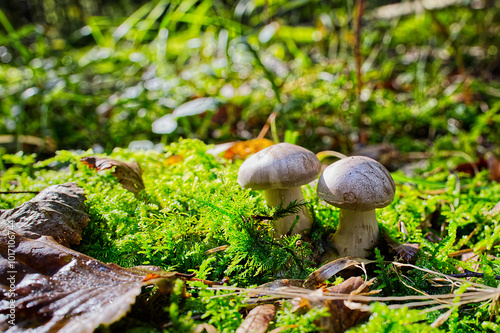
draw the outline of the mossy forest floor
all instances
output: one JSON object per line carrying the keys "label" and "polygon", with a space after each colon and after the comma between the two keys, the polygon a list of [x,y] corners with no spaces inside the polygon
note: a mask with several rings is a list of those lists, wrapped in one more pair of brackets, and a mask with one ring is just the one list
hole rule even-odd
{"label": "mossy forest floor", "polygon": [[[384,233],[365,270],[329,278],[328,283],[338,285],[351,274],[373,282],[379,302],[362,303],[372,311],[367,323],[358,322],[351,332],[499,332],[500,216],[495,205],[500,202],[500,8],[498,0],[450,1],[335,1],[103,0],[39,0],[1,3],[0,17],[0,209],[11,209],[33,198],[33,193],[2,193],[17,191],[40,191],[51,185],[75,182],[84,189],[90,221],[75,249],[102,262],[128,267],[151,265],[213,281],[228,279],[226,286],[250,288],[279,279],[304,279],[322,265],[321,259],[337,226],[339,210],[317,199],[315,182],[303,187],[306,205],[314,219],[313,229],[304,234],[273,239],[272,217],[284,213],[267,207],[261,192],[242,189],[235,180],[246,148],[255,148],[255,138],[297,144],[318,154],[324,166],[336,161],[335,155],[370,155],[388,167],[396,184],[396,199],[387,207],[377,210],[378,222]],[[192,332],[202,322],[222,332],[235,332],[250,309],[246,295],[214,290],[199,282],[187,282],[186,289],[193,296],[184,298],[184,284],[179,282],[168,296],[146,287],[127,316],[99,332]],[[285,301],[280,304],[269,330],[285,327],[284,332],[321,331],[322,319],[331,312],[323,306],[297,311]],[[145,189],[136,195],[124,188],[110,170],[95,171],[80,161],[85,156],[100,156],[140,164]],[[226,154],[213,154],[214,145],[239,141],[241,146]],[[406,258],[400,244],[412,244],[419,252]],[[452,292],[456,294],[433,311],[427,310]],[[451,274],[466,274],[458,281],[449,279]],[[407,297],[396,302],[386,297]],[[415,266],[400,266],[408,260]]]}
{"label": "mossy forest floor", "polygon": [[[2,155],[2,190],[20,189],[37,191],[54,184],[75,182],[85,190],[86,203],[91,220],[84,232],[82,242],[75,249],[104,262],[113,262],[125,267],[151,265],[183,273],[195,273],[198,278],[216,281],[229,278],[228,285],[248,288],[279,279],[303,279],[318,268],[327,237],[336,227],[338,210],[317,199],[314,183],[304,187],[305,200],[315,219],[312,230],[308,234],[272,239],[272,222],[254,216],[272,216],[274,211],[266,206],[261,193],[243,189],[235,182],[241,160],[229,161],[207,153],[207,147],[202,141],[187,139],[167,146],[164,152],[115,149],[108,157],[124,161],[137,161],[142,169],[146,189],[136,196],[123,188],[109,170],[96,172],[79,161],[84,156],[93,155],[93,151],[83,152],[60,151],[54,158],[36,162],[32,155]],[[417,164],[410,177],[399,171],[392,173],[397,188],[394,203],[376,212],[382,229],[395,240],[420,244],[420,249],[412,261],[416,266],[445,274],[455,274],[467,270],[482,273],[482,277],[471,280],[496,288],[500,261],[497,257],[500,230],[498,215],[489,212],[500,199],[500,184],[491,181],[488,169],[473,175],[450,169],[449,158],[435,156]],[[128,316],[104,330],[119,331],[190,331],[200,322],[208,322],[222,332],[233,332],[241,323],[246,305],[242,296],[209,297],[220,293],[208,289],[199,282],[189,286],[192,297],[186,299],[179,296],[181,289],[169,297],[152,298],[153,291],[145,292]],[[414,269],[396,268],[391,261],[406,262],[388,250],[388,243],[382,242],[372,255],[378,264],[362,274],[368,279],[377,278],[371,290],[381,289],[379,296],[437,295],[452,292],[460,294],[460,290],[432,283],[430,274]],[[373,303],[371,319],[360,328],[353,328],[364,332],[439,331],[429,325],[449,308],[423,314],[418,310],[388,310],[385,305]],[[452,312],[440,328],[445,331],[462,332],[495,330],[498,324],[495,295],[492,299],[460,306],[451,306]],[[301,332],[314,330],[319,318],[329,312],[320,308],[305,312],[292,312],[289,306],[284,306],[278,313],[272,325],[277,327],[295,324],[289,331]],[[33,194],[2,195],[1,209],[12,208],[31,198]],[[457,255],[457,251],[468,249],[475,255],[467,258]],[[343,279],[338,277],[331,283],[340,283]],[[163,329],[157,323],[169,323]],[[406,231],[400,231],[402,223]],[[209,251],[221,247],[219,251]]]}

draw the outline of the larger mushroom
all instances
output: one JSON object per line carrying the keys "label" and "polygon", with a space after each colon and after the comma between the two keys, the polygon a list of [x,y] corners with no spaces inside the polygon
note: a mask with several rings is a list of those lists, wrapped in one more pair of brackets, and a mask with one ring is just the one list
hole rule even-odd
{"label": "larger mushroom", "polygon": [[375,246],[378,240],[379,232],[375,209],[384,207],[392,203],[395,193],[395,184],[388,170],[380,163],[370,158],[362,156],[352,156],[340,160],[327,167],[320,177],[317,189],[318,197],[332,205],[340,208],[338,229],[331,239],[340,256],[366,257],[368,254],[367,250]]}
{"label": "larger mushroom", "polygon": [[[287,143],[280,143],[262,150],[248,158],[240,167],[238,177],[238,183],[245,188],[250,188],[254,190],[264,190],[264,194],[267,204],[272,207],[278,207],[281,203],[284,208],[291,202],[295,200],[300,202],[304,200],[301,186],[308,183],[317,178],[322,166],[315,154],[308,150],[299,146]],[[298,214],[299,218],[295,226],[293,227],[292,234],[299,233],[311,227],[312,221],[307,209],[303,208]],[[278,237],[289,232],[295,220],[295,215],[282,218],[275,222],[275,237]]]}

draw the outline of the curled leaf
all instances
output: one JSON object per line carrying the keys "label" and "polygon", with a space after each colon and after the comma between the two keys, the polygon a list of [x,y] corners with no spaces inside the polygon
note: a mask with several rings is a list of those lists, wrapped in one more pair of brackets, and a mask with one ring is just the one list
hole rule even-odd
{"label": "curled leaf", "polygon": [[[0,332],[44,332],[79,333],[92,332],[100,325],[108,325],[118,320],[127,313],[141,291],[142,286],[152,284],[148,281],[144,282],[145,274],[142,270],[126,269],[114,264],[106,264],[63,246],[49,237],[43,236],[35,240],[26,238],[8,230],[6,235],[0,235],[0,284],[2,288],[2,301],[0,301]],[[175,272],[165,273],[157,273],[164,277],[163,281],[179,278]],[[15,321],[11,320],[12,309],[15,314]]]}
{"label": "curled leaf", "polygon": [[358,295],[369,291],[369,287],[372,283],[372,281],[365,282],[361,277],[357,276],[348,279],[338,285],[324,289],[318,289],[310,293],[299,298],[296,298],[291,301],[293,306],[294,311],[300,310],[305,311],[314,308],[327,308],[330,315],[326,317],[321,317],[316,324],[321,327],[321,331],[337,333],[343,332],[354,326],[364,319],[368,316],[368,312],[361,311],[357,309],[352,309],[345,304],[350,302],[345,299],[334,300],[325,298],[324,296],[331,296],[337,294],[347,296]]}
{"label": "curled leaf", "polygon": [[274,305],[270,304],[264,304],[256,307],[250,311],[248,315],[240,326],[236,331],[236,333],[264,333],[266,332],[270,322],[274,318],[276,310]]}
{"label": "curled leaf", "polygon": [[420,244],[414,243],[408,243],[408,242],[403,244],[398,241],[390,236],[387,232],[383,231],[383,236],[390,248],[396,252],[400,258],[406,261],[406,262],[410,262],[415,256],[420,248]]}
{"label": "curled leaf", "polygon": [[[321,318],[321,322],[320,326],[330,332],[343,332],[356,325],[361,321],[368,317],[369,313],[363,311],[350,309],[345,303],[347,301],[341,300],[330,300],[325,302],[325,306],[329,309],[330,316]],[[358,276],[352,277],[346,280],[339,285],[328,288],[327,291],[335,293],[355,295],[369,291],[369,283],[365,283],[361,277]]]}
{"label": "curled leaf", "polygon": [[399,257],[408,262],[412,261],[414,257],[418,251],[420,247],[420,244],[414,243],[407,243],[403,244],[400,244],[392,248],[395,250]]}
{"label": "curled leaf", "polygon": [[145,186],[142,177],[142,170],[137,162],[124,162],[108,158],[95,157],[92,156],[88,157],[83,157],[81,160],[82,163],[90,167],[99,171],[113,168],[112,175],[116,177],[122,186],[127,190],[133,193],[137,197],[139,192],[145,189]]}
{"label": "curled leaf", "polygon": [[490,179],[497,182],[500,182],[500,161],[491,153],[490,153],[487,158],[487,163],[490,173]]}
{"label": "curled leaf", "polygon": [[320,268],[309,275],[305,281],[303,285],[304,288],[313,289],[322,284],[327,280],[332,277],[339,272],[353,266],[374,263],[374,261],[362,258],[358,258],[344,257],[345,258],[340,258],[324,265]]}
{"label": "curled leaf", "polygon": [[69,183],[65,184],[49,186],[33,198],[16,208],[3,211],[0,211],[0,231],[4,232],[9,230],[29,238],[37,238],[41,236],[52,236],[57,242],[67,246],[71,244],[78,244],[81,240],[82,229],[87,225],[89,218],[85,211],[86,209],[84,202],[86,199],[84,195],[83,190],[74,183]]}

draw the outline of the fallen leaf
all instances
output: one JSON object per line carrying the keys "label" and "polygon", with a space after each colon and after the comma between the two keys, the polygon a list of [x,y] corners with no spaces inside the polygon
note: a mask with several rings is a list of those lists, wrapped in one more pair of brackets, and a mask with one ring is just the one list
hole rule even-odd
{"label": "fallen leaf", "polygon": [[473,176],[479,171],[486,169],[488,166],[487,160],[483,157],[478,160],[472,163],[473,162],[468,162],[460,164],[453,169],[457,172],[465,173],[470,175]]}
{"label": "fallen leaf", "polygon": [[[129,310],[141,291],[141,287],[152,283],[144,281],[146,268],[126,269],[114,264],[105,264],[90,257],[65,247],[55,241],[50,237],[43,236],[35,240],[26,238],[10,231],[5,235],[0,235],[0,284],[3,296],[0,302],[0,331],[8,333],[21,332],[37,333],[41,332],[80,333],[92,332],[100,325],[107,326],[124,316]],[[182,277],[182,273],[153,271],[163,277],[163,281],[171,281]],[[16,318],[12,321],[11,313]]]}
{"label": "fallen leaf", "polygon": [[66,184],[49,186],[32,199],[13,209],[0,211],[0,231],[10,230],[29,238],[37,238],[41,236],[51,236],[58,242],[66,246],[73,244],[78,244],[81,240],[82,229],[87,225],[89,218],[85,211],[86,209],[84,202],[86,199],[82,188],[78,187],[75,182]]}
{"label": "fallen leaf", "polygon": [[274,318],[276,310],[274,305],[270,304],[264,304],[256,307],[250,311],[248,315],[243,322],[236,331],[236,333],[264,333],[266,332],[270,322]]}
{"label": "fallen leaf", "polygon": [[202,323],[197,326],[193,332],[194,333],[201,333],[205,332],[210,333],[218,333],[217,329],[212,325],[206,323]]}
{"label": "fallen leaf", "polygon": [[376,262],[374,261],[362,258],[358,258],[344,257],[345,258],[340,258],[324,265],[317,270],[310,274],[304,282],[303,287],[309,289],[315,289],[322,284],[327,280],[332,277],[339,272],[350,267],[359,265],[359,266]]}
{"label": "fallen leaf", "polygon": [[408,262],[412,261],[414,257],[418,251],[420,247],[420,244],[416,243],[406,243],[404,244],[400,244],[392,248],[396,251],[396,252],[400,258]]}
{"label": "fallen leaf", "polygon": [[225,151],[223,157],[226,159],[231,160],[244,159],[248,156],[257,152],[274,144],[273,141],[263,138],[259,139],[255,139],[244,141],[235,142],[232,146]]}
{"label": "fallen leaf", "polygon": [[393,238],[387,233],[383,231],[383,236],[390,248],[396,252],[400,258],[406,261],[406,262],[410,262],[414,257],[420,248],[420,244],[414,243],[408,243],[408,242],[403,244],[399,242]]}
{"label": "fallen leaf", "polygon": [[[258,286],[255,291],[251,289],[248,294],[249,297],[259,297],[262,295],[267,295],[268,292],[279,290],[280,288],[293,287],[301,287],[304,281],[305,280],[299,279],[280,279]],[[253,302],[251,300],[247,300],[247,303],[255,303],[255,299]],[[257,302],[259,301],[257,298]],[[268,301],[268,299],[265,300]]]}
{"label": "fallen leaf", "polygon": [[95,157],[91,156],[89,157],[83,157],[80,161],[84,164],[99,171],[113,168],[112,175],[116,177],[122,186],[129,191],[133,193],[137,197],[139,192],[145,189],[145,186],[142,177],[142,170],[137,162],[124,162],[108,158]]}
{"label": "fallen leaf", "polygon": [[[331,300],[325,302],[330,312],[330,316],[321,318],[320,326],[330,332],[343,332],[356,325],[369,316],[368,312],[357,310],[353,310],[346,306],[343,300]],[[361,277],[357,276],[358,277],[351,277],[338,285],[326,289],[326,291],[343,294],[357,295],[361,293],[365,293],[369,291],[369,283],[365,283]]]}
{"label": "fallen leaf", "polygon": [[488,167],[490,171],[490,179],[497,182],[500,182],[500,162],[491,152],[489,155],[488,153],[487,161]]}
{"label": "fallen leaf", "polygon": [[168,166],[171,165],[177,164],[183,161],[184,157],[181,155],[170,155],[164,162],[164,164]]}
{"label": "fallen leaf", "polygon": [[259,289],[264,290],[268,290],[272,291],[283,287],[301,287],[304,281],[305,280],[299,279],[279,279],[274,281],[266,283],[257,287]]}
{"label": "fallen leaf", "polygon": [[357,295],[369,292],[369,287],[372,283],[372,281],[365,282],[361,277],[357,276],[348,279],[338,285],[324,289],[318,289],[312,293],[305,297],[292,300],[295,309],[304,309],[321,308],[326,307],[330,315],[326,317],[321,317],[316,324],[321,327],[321,331],[336,333],[341,333],[356,325],[368,317],[369,313],[357,309],[353,310],[346,306],[347,300],[326,300],[322,297],[333,294],[352,295]]}

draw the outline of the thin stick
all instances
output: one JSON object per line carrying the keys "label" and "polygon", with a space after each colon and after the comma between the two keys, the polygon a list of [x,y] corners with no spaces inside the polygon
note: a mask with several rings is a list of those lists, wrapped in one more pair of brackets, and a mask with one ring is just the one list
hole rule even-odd
{"label": "thin stick", "polygon": [[41,193],[38,191],[0,191],[0,194],[21,194],[26,193],[37,194]]}
{"label": "thin stick", "polygon": [[261,139],[264,138],[268,131],[270,127],[270,122],[271,124],[272,119],[276,118],[277,114],[277,112],[272,112],[269,116],[265,124],[262,128],[260,132],[257,137],[257,139]]}

